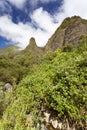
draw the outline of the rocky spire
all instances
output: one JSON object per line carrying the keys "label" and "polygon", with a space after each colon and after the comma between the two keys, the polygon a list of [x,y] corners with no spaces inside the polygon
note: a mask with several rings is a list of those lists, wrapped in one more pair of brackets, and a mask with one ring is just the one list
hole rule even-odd
{"label": "rocky spire", "polygon": [[37,46],[36,42],[34,37],[31,37],[29,43],[30,44],[26,47],[25,51],[28,51],[34,54],[34,55],[38,55],[42,54],[44,49]]}
{"label": "rocky spire", "polygon": [[34,37],[31,37],[29,43],[29,45],[25,48],[31,50],[37,48],[38,48]]}

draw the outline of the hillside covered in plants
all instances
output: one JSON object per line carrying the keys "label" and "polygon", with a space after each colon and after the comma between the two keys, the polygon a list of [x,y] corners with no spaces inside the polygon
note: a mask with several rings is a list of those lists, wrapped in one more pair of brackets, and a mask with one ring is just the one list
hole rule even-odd
{"label": "hillside covered in plants", "polygon": [[[8,54],[0,55],[0,130],[86,130],[87,128],[87,36],[83,34],[78,41],[78,45],[74,46],[73,44],[64,44],[62,47],[58,48],[54,51],[44,51],[46,50],[41,48],[36,47],[35,41],[34,39],[30,40],[34,42],[33,47],[30,51],[28,47],[22,51],[16,51],[15,54]],[[10,89],[4,87],[7,82],[11,85]]]}

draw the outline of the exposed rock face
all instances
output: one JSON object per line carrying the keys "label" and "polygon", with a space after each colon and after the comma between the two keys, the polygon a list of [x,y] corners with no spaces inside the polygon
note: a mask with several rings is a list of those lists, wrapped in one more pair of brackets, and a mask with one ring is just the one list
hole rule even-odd
{"label": "exposed rock face", "polygon": [[53,114],[49,111],[44,111],[43,116],[44,114],[44,119],[45,123],[42,123],[41,126],[41,130],[86,130],[87,128],[87,121],[86,120],[82,122],[81,120],[68,120],[65,116],[65,118],[61,120],[56,116],[58,115],[51,115]]}
{"label": "exposed rock face", "polygon": [[87,21],[83,19],[79,18],[81,17],[73,16],[75,17],[67,18],[65,19],[61,25],[55,32],[51,38],[49,39],[45,48],[46,51],[55,51],[56,49],[61,47],[67,44],[72,44],[76,46],[77,46],[77,45],[80,41],[81,36],[86,35],[87,35]]}
{"label": "exposed rock face", "polygon": [[26,48],[25,51],[28,51],[36,55],[39,55],[43,53],[44,49],[45,48],[38,47],[36,43],[35,38],[32,37],[29,42],[29,44]]}
{"label": "exposed rock face", "polygon": [[36,43],[35,38],[32,37],[29,42],[29,45],[25,48],[28,49],[32,50],[37,48],[37,47]]}

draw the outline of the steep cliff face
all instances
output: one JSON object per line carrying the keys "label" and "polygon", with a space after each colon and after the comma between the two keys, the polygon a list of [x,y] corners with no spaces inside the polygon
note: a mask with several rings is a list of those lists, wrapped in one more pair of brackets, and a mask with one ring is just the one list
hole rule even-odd
{"label": "steep cliff face", "polygon": [[48,41],[45,48],[46,51],[54,51],[58,48],[68,44],[72,44],[76,46],[77,46],[77,45],[80,41],[81,40],[81,36],[86,35],[87,35],[87,20],[81,19],[80,17],[74,16],[75,17],[67,18],[62,22],[61,26],[57,29],[53,35]]}

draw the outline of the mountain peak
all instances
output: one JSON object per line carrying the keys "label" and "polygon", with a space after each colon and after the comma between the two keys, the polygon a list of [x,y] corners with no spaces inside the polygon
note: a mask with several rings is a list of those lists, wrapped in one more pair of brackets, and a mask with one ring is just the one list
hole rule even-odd
{"label": "mountain peak", "polygon": [[36,43],[36,41],[34,37],[31,37],[28,45],[25,50],[31,51],[35,52],[34,51],[39,48]]}
{"label": "mountain peak", "polygon": [[65,28],[71,26],[71,25],[82,21],[81,17],[79,16],[71,16],[73,17],[68,17],[64,19],[61,25],[61,28]]}
{"label": "mountain peak", "polygon": [[38,47],[37,46],[37,45],[34,37],[31,37],[29,43],[29,45],[25,48],[31,50]]}
{"label": "mountain peak", "polygon": [[86,35],[87,35],[87,20],[85,20],[81,18],[78,16],[72,16],[74,17],[69,18],[71,17],[66,18],[62,23],[58,29],[57,29],[53,35],[48,41],[45,48],[45,51],[54,51],[58,48],[59,48],[68,44],[74,44],[72,45],[77,46],[81,39],[81,36]]}
{"label": "mountain peak", "polygon": [[32,45],[32,44],[36,46],[37,46],[36,43],[35,39],[36,38],[32,37],[31,36],[29,44]]}
{"label": "mountain peak", "polygon": [[28,53],[28,51],[35,55],[39,55],[43,53],[44,49],[45,48],[41,48],[37,46],[36,41],[34,37],[31,37],[29,43],[30,44],[26,47],[25,51],[27,51]]}

